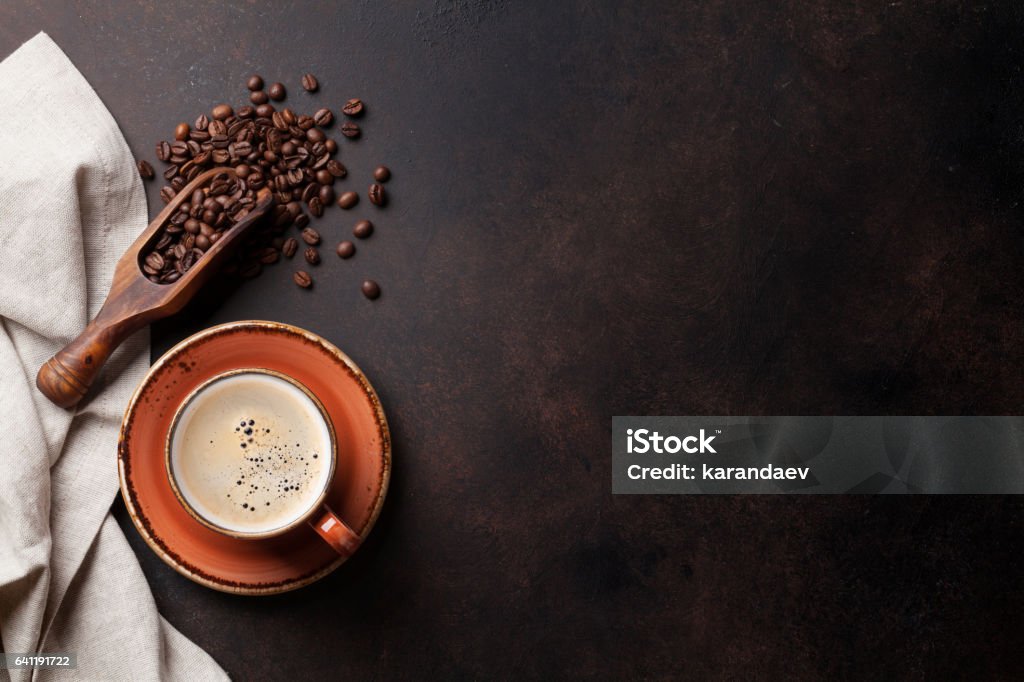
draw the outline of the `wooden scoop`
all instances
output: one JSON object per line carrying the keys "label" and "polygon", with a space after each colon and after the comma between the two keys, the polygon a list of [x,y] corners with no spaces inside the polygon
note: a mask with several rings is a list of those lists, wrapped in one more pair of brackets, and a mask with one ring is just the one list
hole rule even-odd
{"label": "wooden scoop", "polygon": [[173,198],[121,258],[116,267],[111,288],[101,309],[80,335],[41,367],[36,378],[36,386],[53,403],[66,408],[74,406],[82,399],[109,356],[128,336],[150,323],[179,311],[224,262],[225,258],[242,240],[249,227],[264,215],[273,203],[271,191],[265,186],[257,192],[255,204],[247,215],[224,233],[177,281],[167,284],[155,284],[142,273],[141,254],[159,239],[159,233],[181,204],[189,200],[194,189],[207,185],[214,175],[222,173],[235,174],[232,168],[213,168],[198,175]]}

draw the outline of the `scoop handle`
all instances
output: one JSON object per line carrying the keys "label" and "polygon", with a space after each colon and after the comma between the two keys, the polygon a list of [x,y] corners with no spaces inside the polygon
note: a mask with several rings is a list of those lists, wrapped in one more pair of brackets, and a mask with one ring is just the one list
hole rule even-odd
{"label": "scoop handle", "polygon": [[36,387],[51,401],[61,407],[68,408],[75,406],[85,395],[101,369],[112,353],[128,336],[146,324],[146,319],[125,320],[113,322],[106,319],[102,312],[88,324],[81,334],[40,367],[36,379]]}

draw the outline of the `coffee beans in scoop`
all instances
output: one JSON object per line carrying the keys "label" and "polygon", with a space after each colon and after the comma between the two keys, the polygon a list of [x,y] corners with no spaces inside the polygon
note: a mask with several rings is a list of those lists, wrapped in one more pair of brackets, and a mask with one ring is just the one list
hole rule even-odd
{"label": "coffee beans in scoop", "polygon": [[255,201],[255,191],[247,181],[226,172],[215,175],[205,187],[196,188],[187,202],[183,202],[158,234],[152,246],[141,254],[141,268],[150,281],[160,284],[167,284],[175,282],[203,257],[208,249],[222,237],[223,233],[247,216]]}

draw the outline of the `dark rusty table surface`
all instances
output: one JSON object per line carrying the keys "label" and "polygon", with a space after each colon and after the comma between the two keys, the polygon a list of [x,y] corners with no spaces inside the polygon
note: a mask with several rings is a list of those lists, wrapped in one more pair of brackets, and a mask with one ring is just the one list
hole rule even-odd
{"label": "dark rusty table surface", "polygon": [[[359,362],[380,392],[395,435],[394,478],[381,520],[358,556],[318,585],[274,598],[238,598],[195,586],[159,562],[114,505],[165,616],[239,679],[606,678],[1018,678],[1024,644],[1024,504],[1019,498],[923,497],[612,497],[609,428],[614,414],[1014,414],[1024,405],[1022,188],[1024,184],[1024,11],[1014,2],[785,2],[486,2],[420,3],[0,3],[0,52],[7,54],[39,30],[47,30],[94,86],[138,155],[153,160],[153,143],[216,102],[242,100],[248,73],[286,82],[295,107],[361,97],[368,103],[364,140],[343,147],[351,184],[362,191],[375,163],[392,166],[391,205],[374,217],[379,229],[352,260],[319,266],[315,291],[300,291],[281,264],[235,290],[225,289],[154,330],[154,356],[194,330],[231,319],[266,318],[297,324],[325,335]],[[365,201],[355,216],[332,209],[318,225],[333,243],[369,208]],[[381,281],[384,296],[370,304],[357,290],[367,275]],[[321,78],[322,91],[312,98],[297,87],[307,69]],[[151,213],[159,206],[155,182],[148,187]]]}

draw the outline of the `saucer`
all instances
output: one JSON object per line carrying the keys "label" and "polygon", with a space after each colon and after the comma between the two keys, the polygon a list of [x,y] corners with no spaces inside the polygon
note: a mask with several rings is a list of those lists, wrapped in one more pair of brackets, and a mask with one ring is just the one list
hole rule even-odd
{"label": "saucer", "polygon": [[134,394],[123,419],[118,448],[118,463],[122,496],[132,520],[149,546],[171,567],[193,581],[223,592],[252,595],[273,594],[303,587],[329,574],[344,561],[305,523],[277,537],[262,539],[237,539],[217,533],[195,520],[176,499],[164,466],[164,443],[177,407],[197,387],[211,377],[233,369],[262,367],[294,378],[316,395],[325,407],[338,434],[337,468],[325,501],[364,541],[380,512],[388,486],[391,466],[391,443],[386,419],[375,391],[358,367],[338,348],[313,333],[286,324],[263,321],[244,321],[219,325],[193,335],[172,348],[154,364]]}

